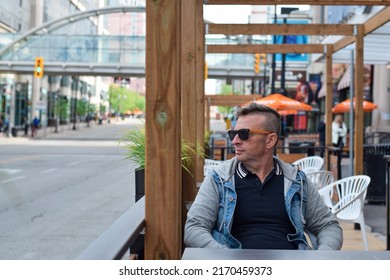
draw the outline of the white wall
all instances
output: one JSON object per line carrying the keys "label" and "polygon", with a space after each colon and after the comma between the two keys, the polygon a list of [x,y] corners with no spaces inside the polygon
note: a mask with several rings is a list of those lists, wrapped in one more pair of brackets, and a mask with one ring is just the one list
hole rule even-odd
{"label": "white wall", "polygon": [[390,69],[388,69],[382,65],[377,65],[374,67],[373,96],[374,103],[378,105],[378,108],[373,111],[372,116],[372,129],[382,131],[390,131]]}

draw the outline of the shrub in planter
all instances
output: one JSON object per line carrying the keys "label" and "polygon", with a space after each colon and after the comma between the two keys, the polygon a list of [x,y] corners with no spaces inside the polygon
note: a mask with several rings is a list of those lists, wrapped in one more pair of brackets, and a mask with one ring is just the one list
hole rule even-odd
{"label": "shrub in planter", "polygon": [[[119,143],[123,143],[126,150],[125,158],[133,160],[137,164],[136,173],[136,200],[142,197],[142,193],[144,193],[144,186],[142,182],[142,186],[137,186],[144,178],[143,172],[145,167],[145,145],[146,147],[145,131],[143,127],[138,129],[131,129],[125,132],[125,134],[119,139]],[[182,138],[181,146],[182,150],[181,158],[182,168],[186,171],[192,175],[188,169],[192,162],[191,161],[193,156],[200,156],[204,157],[204,152],[202,147],[200,146],[195,147],[190,143]]]}

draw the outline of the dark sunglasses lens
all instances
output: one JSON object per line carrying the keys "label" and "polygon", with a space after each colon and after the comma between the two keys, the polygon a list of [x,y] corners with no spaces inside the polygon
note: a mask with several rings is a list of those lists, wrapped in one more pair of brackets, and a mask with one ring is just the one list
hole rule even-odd
{"label": "dark sunglasses lens", "polygon": [[229,133],[228,134],[230,141],[234,141],[233,140],[238,133],[239,132],[235,130],[231,130],[227,132]]}
{"label": "dark sunglasses lens", "polygon": [[234,141],[233,140],[238,133],[239,138],[244,141],[248,139],[249,137],[249,130],[247,129],[241,129],[239,130],[232,130],[228,131],[228,133],[230,141]]}
{"label": "dark sunglasses lens", "polygon": [[238,133],[240,139],[244,141],[248,139],[249,137],[249,130],[245,129],[241,129],[243,130],[239,130]]}

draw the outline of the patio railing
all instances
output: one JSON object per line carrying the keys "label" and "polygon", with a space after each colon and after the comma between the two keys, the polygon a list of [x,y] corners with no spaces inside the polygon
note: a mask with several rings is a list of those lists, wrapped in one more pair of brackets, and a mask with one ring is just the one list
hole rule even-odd
{"label": "patio railing", "polygon": [[136,241],[139,237],[145,226],[145,196],[138,201],[123,214],[105,231],[91,244],[87,247],[85,251],[80,254],[77,259],[82,260],[121,260],[125,254]]}

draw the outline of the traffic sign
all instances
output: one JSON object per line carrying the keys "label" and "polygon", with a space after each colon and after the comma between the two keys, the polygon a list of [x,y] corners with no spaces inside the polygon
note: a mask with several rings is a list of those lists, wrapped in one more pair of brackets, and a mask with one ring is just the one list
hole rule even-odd
{"label": "traffic sign", "polygon": [[35,109],[38,110],[46,110],[47,106],[46,107],[46,102],[44,101],[38,100],[40,101],[36,101],[35,104]]}

